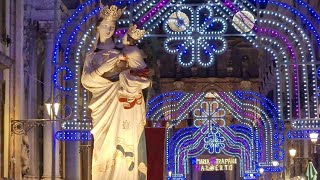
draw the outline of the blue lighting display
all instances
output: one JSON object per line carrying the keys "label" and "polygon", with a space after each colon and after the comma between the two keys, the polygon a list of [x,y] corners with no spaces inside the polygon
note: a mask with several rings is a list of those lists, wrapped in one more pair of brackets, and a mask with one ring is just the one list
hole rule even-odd
{"label": "blue lighting display", "polygon": [[56,139],[57,139],[61,141],[91,141],[92,139],[93,138],[91,133],[89,132],[91,131],[78,131],[72,130],[74,131],[59,131],[55,133]]}

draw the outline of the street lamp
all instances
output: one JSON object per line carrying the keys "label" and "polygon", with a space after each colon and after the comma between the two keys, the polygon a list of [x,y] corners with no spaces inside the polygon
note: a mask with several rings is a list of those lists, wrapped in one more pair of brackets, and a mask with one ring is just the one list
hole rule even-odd
{"label": "street lamp", "polygon": [[[284,169],[287,171],[292,175],[293,175],[297,174],[295,172],[295,167],[296,169],[298,165],[299,165],[298,169],[299,167],[301,170],[302,165],[301,164],[301,160],[300,163],[294,163],[294,161],[295,159],[308,160],[310,161],[310,157],[296,157],[297,152],[296,148],[295,150],[291,144],[291,148],[289,149],[289,153],[291,158],[290,159],[290,164]],[[298,176],[299,180],[300,178],[301,177],[302,180],[303,178],[304,177]]]}
{"label": "street lamp", "polygon": [[[274,160],[273,162],[272,160],[272,164],[274,167],[278,167],[280,165],[279,161]],[[275,175],[278,176],[278,174]],[[276,178],[278,178],[277,176]],[[281,178],[281,175],[280,176]]]}
{"label": "street lamp", "polygon": [[261,176],[261,178],[258,178],[262,180],[263,178],[264,180],[263,176],[264,170],[263,168],[259,168],[259,172]]}
{"label": "street lamp", "polygon": [[289,153],[291,157],[295,157],[297,152],[297,150],[293,148],[292,147],[289,151]]}
{"label": "street lamp", "polygon": [[169,171],[168,174],[168,179],[171,180],[172,178],[172,171]]}
{"label": "street lamp", "polygon": [[262,168],[259,169],[260,174],[263,174],[264,173],[264,169]]}
{"label": "street lamp", "polygon": [[47,112],[50,118],[51,118],[57,115],[59,110],[60,104],[61,103],[53,103],[53,105],[49,99],[48,100],[45,104],[46,106]]}
{"label": "street lamp", "polygon": [[274,167],[279,166],[279,162],[277,161],[272,161],[272,164]]}
{"label": "street lamp", "polygon": [[311,142],[315,144],[317,142],[319,134],[315,132],[311,132],[313,133],[310,133],[309,138],[310,136]]}
{"label": "street lamp", "polygon": [[314,153],[317,153],[317,147],[316,149],[317,144],[316,143],[318,139],[319,134],[317,132],[313,132],[309,134],[309,136],[311,140],[311,141],[314,145]]}
{"label": "street lamp", "polygon": [[[51,103],[50,98],[46,101],[45,105],[47,110],[48,116],[49,114],[50,120],[55,120],[55,116],[57,116],[59,111],[60,103]],[[56,152],[59,152],[57,151],[56,150],[56,140],[55,135],[54,135],[53,134],[52,151],[53,155],[52,156],[52,172],[51,179],[54,180],[55,180],[56,172]],[[52,130],[54,133],[55,134],[55,127],[55,123],[53,123]]]}

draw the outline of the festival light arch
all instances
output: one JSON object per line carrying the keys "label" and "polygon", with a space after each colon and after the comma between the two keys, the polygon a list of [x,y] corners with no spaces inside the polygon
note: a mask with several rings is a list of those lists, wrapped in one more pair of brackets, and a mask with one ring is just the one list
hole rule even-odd
{"label": "festival light arch", "polygon": [[[259,169],[262,168],[267,172],[278,172],[283,170],[283,159],[285,154],[282,148],[284,140],[284,124],[279,112],[275,105],[268,99],[260,94],[249,91],[237,91],[233,92],[186,93],[180,92],[165,93],[156,97],[148,103],[149,110],[147,113],[147,118],[156,121],[169,121],[169,126],[166,130],[166,154],[167,172],[171,171],[174,178],[179,179],[185,178],[189,172],[190,158],[195,158],[205,152],[212,154],[224,154],[238,158],[240,165],[240,175],[246,179],[256,178],[260,176]],[[193,112],[194,126],[183,128],[174,134],[172,128],[188,118],[189,112]],[[226,112],[228,112],[239,122],[231,125],[226,125]],[[281,166],[274,167],[272,161],[278,161]]]}
{"label": "festival light arch", "polygon": [[[222,53],[227,45],[224,39],[225,26],[232,23],[232,18],[240,11],[248,11],[255,15],[257,19],[251,31],[246,33],[241,33],[247,41],[252,43],[255,47],[266,50],[272,57],[276,65],[275,71],[276,77],[276,106],[280,113],[279,117],[286,121],[291,121],[294,130],[289,133],[288,138],[306,138],[307,133],[320,130],[318,88],[319,80],[318,60],[316,56],[317,48],[320,44],[319,29],[315,24],[320,22],[320,16],[306,3],[302,0],[294,0],[300,7],[298,9],[288,4],[272,0],[212,0],[198,6],[206,11],[211,12],[213,16],[203,22],[204,31],[195,32],[198,26],[185,32],[179,33],[170,32],[170,29],[165,29],[168,43],[173,40],[181,41],[184,47],[177,50],[170,49],[170,44],[165,44],[168,50],[179,55],[188,49],[200,51],[191,53],[201,55],[184,62],[182,58],[178,59],[180,64],[189,66],[195,63],[199,65],[208,66],[214,62],[214,54]],[[55,100],[64,97],[65,105],[63,116],[57,118],[68,120],[61,125],[64,130],[57,133],[57,138],[61,140],[91,140],[89,132],[91,124],[88,117],[87,102],[87,92],[80,85],[81,66],[86,52],[90,51],[90,47],[95,41],[93,34],[95,20],[100,10],[98,0],[89,0],[78,8],[62,26],[57,36],[52,59],[54,66],[53,80]],[[192,13],[196,12],[192,21],[201,20],[201,10],[184,5],[185,0],[163,0],[159,1],[151,0],[132,0],[127,1],[116,1],[120,4],[129,3],[132,8],[126,12],[126,17],[118,22],[122,25],[128,25],[131,19],[149,32],[145,37],[152,36],[153,29],[162,24],[166,24],[168,17],[173,13],[179,11],[188,11],[191,19]],[[203,47],[196,47],[198,43],[207,42],[206,36],[222,42],[222,49],[214,49],[209,42]],[[222,29],[216,33],[207,31],[206,27],[213,23],[222,23]],[[266,4],[270,7],[278,9],[278,12],[258,8],[252,3]],[[116,33],[122,35],[126,30],[120,29]],[[298,23],[292,17],[299,18]],[[200,61],[207,58],[206,62]],[[208,53],[202,53],[205,49]]]}

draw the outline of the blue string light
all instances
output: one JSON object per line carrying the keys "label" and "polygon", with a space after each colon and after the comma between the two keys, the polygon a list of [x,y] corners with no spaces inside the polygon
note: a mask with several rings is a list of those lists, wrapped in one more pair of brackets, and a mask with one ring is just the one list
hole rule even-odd
{"label": "blue string light", "polygon": [[95,2],[97,2],[100,0],[89,0],[87,1],[76,9],[76,11],[67,19],[62,27],[56,40],[56,43],[54,49],[52,63],[56,63],[57,61],[57,56],[59,52],[60,42],[61,44],[62,38],[63,38],[65,33],[67,29],[67,27],[71,26],[71,25],[76,18],[82,13],[85,8]]}
{"label": "blue string light", "polygon": [[287,135],[288,138],[291,139],[310,139],[310,134],[314,132],[318,133],[319,134],[320,134],[320,130],[291,130],[293,131],[289,131]]}
{"label": "blue string light", "polygon": [[62,73],[65,72],[65,75],[63,79],[66,81],[70,81],[71,83],[70,79],[71,81],[73,76],[72,74],[73,74],[70,68],[66,66],[61,66],[63,67],[56,67],[53,75],[53,80],[55,87],[59,89],[59,90],[66,91],[72,91],[73,89],[73,87],[70,87],[68,88],[61,85],[59,85],[63,83],[59,83],[58,79],[58,75],[60,74],[64,74]]}
{"label": "blue string light", "polygon": [[[203,118],[202,125],[198,124],[192,127],[184,128],[173,135],[172,138],[168,135],[171,128],[179,123],[179,118],[186,118],[186,116],[172,116],[169,127],[167,131],[167,140],[166,138],[167,149],[166,156],[169,169],[178,174],[184,173],[178,169],[184,166],[178,163],[177,156],[182,153],[187,153],[189,152],[179,151],[180,148],[192,150],[193,153],[188,155],[188,157],[195,157],[207,149],[213,152],[219,151],[220,148],[216,149],[218,147],[226,147],[221,149],[223,153],[240,159],[241,167],[246,168],[241,173],[245,176],[245,174],[258,174],[257,168],[263,167],[268,168],[272,171],[276,171],[281,169],[275,169],[271,167],[273,160],[282,161],[285,154],[281,147],[284,141],[284,136],[282,135],[283,127],[282,120],[276,106],[269,100],[265,97],[256,93],[248,91],[248,92],[237,91],[233,93],[220,93],[213,97],[220,99],[218,102],[227,110],[237,109],[236,107],[230,106],[227,101],[223,96],[227,96],[242,109],[240,112],[250,112],[260,115],[260,119],[256,119],[261,122],[265,130],[261,130],[256,126],[252,126],[252,123],[247,123],[244,121],[239,121],[239,124],[228,127],[219,126],[215,132],[219,131],[225,140],[221,142],[224,146],[217,146],[216,140],[212,140],[212,136],[208,136],[210,131],[204,128],[210,123]],[[179,101],[171,102],[164,102],[164,95],[158,96],[151,100],[153,105],[160,104],[156,102],[162,102],[160,106],[161,110],[154,110],[149,113],[150,120],[158,121],[152,118],[161,118],[162,114],[175,114],[175,111],[180,111],[177,104],[183,104],[194,96],[187,93],[180,94],[181,97]],[[207,111],[217,112],[212,109],[204,110],[199,109],[200,103],[196,103],[192,106],[188,105],[189,110],[195,109],[198,112],[204,113]],[[205,96],[203,94],[199,94],[198,100],[192,100],[195,102],[202,102]],[[233,150],[238,149],[246,149],[249,151],[244,154]],[[246,119],[241,115],[235,115],[231,113],[236,118],[240,120]],[[248,167],[247,164],[246,159],[251,159]],[[266,154],[270,154],[267,160],[261,158],[266,158]],[[216,108],[220,106],[212,104],[210,105]],[[252,104],[260,104],[253,107]],[[252,122],[253,118],[247,120]],[[256,163],[261,161],[266,163]],[[168,113],[166,108],[170,109]],[[209,117],[215,117],[213,114]],[[272,134],[271,138],[268,134]],[[170,110],[175,109],[174,112]],[[254,103],[249,103],[249,101]]]}
{"label": "blue string light", "polygon": [[60,140],[61,141],[91,141],[92,139],[92,133],[91,135],[90,131],[57,131],[55,135],[56,139]]}

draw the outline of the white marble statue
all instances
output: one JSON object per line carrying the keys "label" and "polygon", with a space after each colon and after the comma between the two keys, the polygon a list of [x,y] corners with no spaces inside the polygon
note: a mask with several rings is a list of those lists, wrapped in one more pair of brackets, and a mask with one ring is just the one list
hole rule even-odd
{"label": "white marble statue", "polygon": [[92,180],[144,180],[147,176],[146,155],[144,131],[144,127],[146,122],[146,114],[145,105],[142,94],[142,89],[147,88],[150,84],[149,79],[145,76],[141,76],[140,71],[131,69],[127,60],[136,53],[132,52],[127,55],[115,49],[113,38],[117,20],[119,19],[123,11],[115,6],[105,6],[100,13],[101,18],[98,22],[97,29],[97,45],[95,51],[87,54],[85,61],[81,81],[84,87],[93,94],[89,106],[92,111],[91,115],[93,123],[93,127],[91,131],[94,137],[94,143],[92,165]]}

